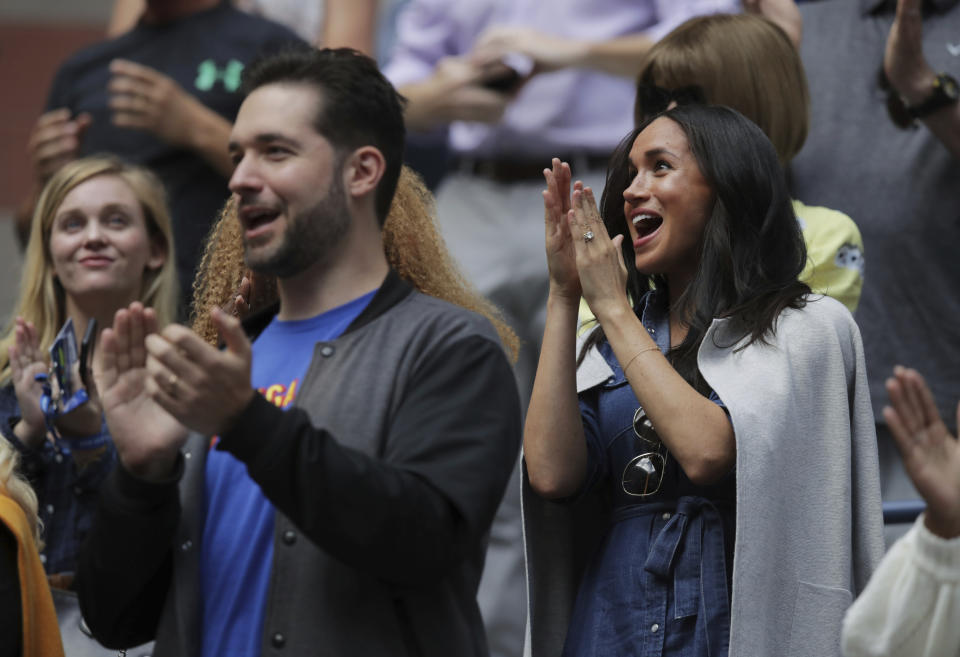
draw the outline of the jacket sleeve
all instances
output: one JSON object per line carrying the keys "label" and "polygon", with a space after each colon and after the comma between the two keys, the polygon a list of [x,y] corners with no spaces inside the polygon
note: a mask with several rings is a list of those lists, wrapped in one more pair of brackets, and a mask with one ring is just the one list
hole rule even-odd
{"label": "jacket sleeve", "polygon": [[172,568],[172,545],[181,512],[177,484],[183,472],[183,457],[179,456],[175,475],[166,482],[152,483],[139,479],[118,465],[102,487],[94,523],[82,546],[75,583],[83,616],[95,638],[107,647],[117,649],[140,645],[153,639],[171,580]]}
{"label": "jacket sleeve", "polygon": [[960,538],[948,540],[937,537],[925,529],[922,515],[912,529],[889,550],[864,591],[847,612],[844,622],[842,639],[844,656],[849,657],[883,656],[888,657],[931,657],[960,654],[960,626],[956,621],[960,613]]}
{"label": "jacket sleeve", "polygon": [[353,567],[394,583],[418,583],[443,577],[452,566],[477,547],[488,530],[518,456],[520,436],[519,400],[513,374],[499,345],[489,339],[476,336],[461,339],[431,353],[404,386],[408,392],[380,443],[385,446],[379,458],[345,447],[323,426],[313,426],[303,409],[280,410],[257,395],[218,446],[246,462],[251,477],[260,485],[267,498],[322,549]]}

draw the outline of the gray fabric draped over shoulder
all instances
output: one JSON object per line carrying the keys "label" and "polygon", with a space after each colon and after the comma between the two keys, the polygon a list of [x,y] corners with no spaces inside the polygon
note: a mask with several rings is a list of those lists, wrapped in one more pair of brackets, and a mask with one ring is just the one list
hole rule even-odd
{"label": "gray fabric draped over shoulder", "polygon": [[[883,554],[882,518],[876,441],[860,333],[845,306],[828,297],[810,296],[805,308],[784,310],[767,342],[737,349],[744,339],[732,320],[715,320],[704,338],[697,358],[702,373],[729,410],[737,441],[737,511],[731,619],[730,657],[765,655],[840,657],[840,627],[847,607],[863,589]],[[540,499],[524,480],[523,503],[528,578],[529,610],[525,654],[532,657],[560,655],[582,570],[606,527],[607,510],[598,495],[567,505]],[[578,392],[603,382],[612,373],[603,358],[593,349],[577,371]]]}

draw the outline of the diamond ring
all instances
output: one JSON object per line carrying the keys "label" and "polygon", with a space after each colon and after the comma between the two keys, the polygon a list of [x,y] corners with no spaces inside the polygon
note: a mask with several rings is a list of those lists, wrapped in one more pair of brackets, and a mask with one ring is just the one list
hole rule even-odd
{"label": "diamond ring", "polygon": [[593,232],[594,231],[588,230],[583,234],[583,238],[584,242],[589,242],[593,240],[595,236]]}

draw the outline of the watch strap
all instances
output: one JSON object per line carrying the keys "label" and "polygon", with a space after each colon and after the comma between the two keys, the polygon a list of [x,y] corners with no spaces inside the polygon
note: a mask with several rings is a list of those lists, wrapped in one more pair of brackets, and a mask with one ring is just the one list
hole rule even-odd
{"label": "watch strap", "polygon": [[935,77],[930,95],[926,99],[916,106],[906,106],[907,112],[915,119],[922,118],[944,107],[957,103],[960,98],[960,87],[955,79],[946,73],[940,73]]}

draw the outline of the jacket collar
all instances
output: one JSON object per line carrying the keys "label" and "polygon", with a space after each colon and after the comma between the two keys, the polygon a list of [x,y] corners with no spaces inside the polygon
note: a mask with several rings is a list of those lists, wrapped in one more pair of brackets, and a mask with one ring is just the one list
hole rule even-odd
{"label": "jacket collar", "polygon": [[[578,394],[604,383],[613,378],[616,373],[595,345],[587,351],[576,371],[576,386]],[[699,351],[703,351],[703,344],[710,343],[721,349],[734,349],[738,343],[746,337],[746,333],[741,329],[737,329],[738,324],[730,318],[714,318],[704,335]],[[584,343],[592,331],[578,337],[576,345],[576,353],[579,354]]]}
{"label": "jacket collar", "polygon": [[[613,370],[595,346],[587,351],[576,371],[576,386],[578,394],[604,383],[614,375]],[[577,339],[576,353],[579,353],[590,332]]]}
{"label": "jacket collar", "polygon": [[[383,282],[368,305],[353,321],[344,332],[346,334],[368,324],[394,306],[414,291],[414,286],[409,282],[403,279],[392,267]],[[269,324],[281,309],[278,302],[246,318],[242,323],[245,331],[251,339],[259,335]]]}

